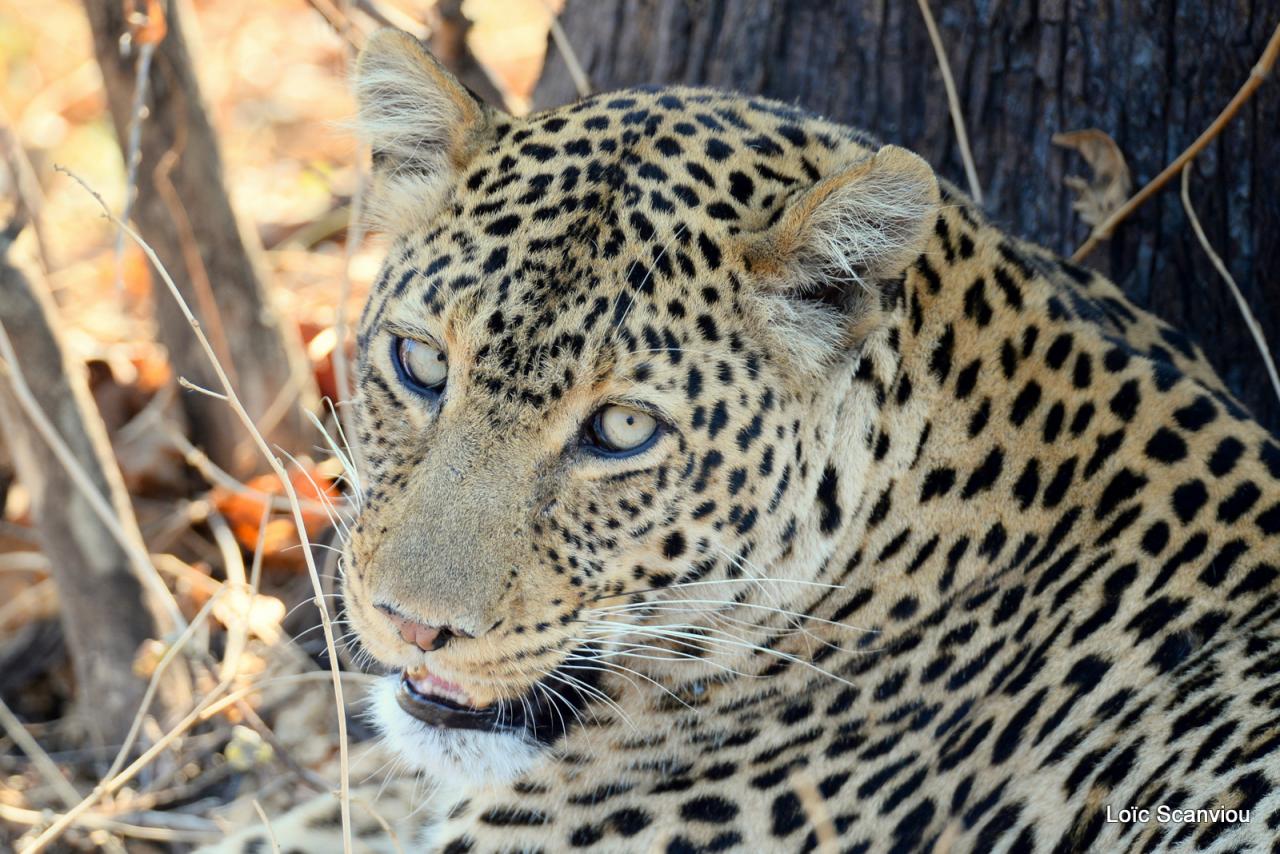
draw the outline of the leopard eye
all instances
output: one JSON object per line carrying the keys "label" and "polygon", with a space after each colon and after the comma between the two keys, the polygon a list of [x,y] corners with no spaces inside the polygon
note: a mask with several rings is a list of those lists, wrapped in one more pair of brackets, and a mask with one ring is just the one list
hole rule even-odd
{"label": "leopard eye", "polygon": [[403,381],[418,391],[437,395],[442,390],[448,374],[448,363],[444,352],[434,345],[427,342],[409,338],[398,337],[393,340],[393,355],[397,370]]}
{"label": "leopard eye", "polygon": [[659,423],[655,417],[637,408],[621,405],[608,405],[598,410],[591,418],[584,433],[585,443],[595,450],[614,455],[632,455],[648,448],[659,432]]}

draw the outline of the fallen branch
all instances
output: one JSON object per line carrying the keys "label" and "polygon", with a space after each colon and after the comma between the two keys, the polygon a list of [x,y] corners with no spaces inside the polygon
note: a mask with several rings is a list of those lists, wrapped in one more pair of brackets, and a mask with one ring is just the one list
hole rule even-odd
{"label": "fallen branch", "polygon": [[1087,256],[1101,241],[1110,237],[1115,228],[1158,191],[1218,136],[1269,75],[1280,53],[1280,24],[1277,24],[1259,60],[1252,69],[1249,77],[1216,119],[1198,138],[1158,175],[1122,206],[1094,228],[1087,239],[1071,256],[1071,260],[1078,262]]}

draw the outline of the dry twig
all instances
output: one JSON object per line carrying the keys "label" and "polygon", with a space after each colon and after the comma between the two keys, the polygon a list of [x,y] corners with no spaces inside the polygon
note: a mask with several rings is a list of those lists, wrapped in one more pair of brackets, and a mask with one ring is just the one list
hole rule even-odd
{"label": "dry twig", "polygon": [[972,197],[980,207],[983,203],[983,196],[969,144],[964,118],[955,84],[937,26],[927,0],[918,0],[918,4],[928,32],[938,63],[947,97],[950,115],[952,120]]}
{"label": "dry twig", "polygon": [[1115,228],[1160,189],[1218,136],[1269,75],[1280,53],[1280,24],[1277,24],[1259,60],[1252,69],[1249,77],[1228,104],[1210,126],[1184,151],[1158,175],[1105,220],[1094,228],[1087,239],[1071,256],[1072,261],[1079,261],[1086,257],[1101,241],[1110,237]]}
{"label": "dry twig", "polygon": [[74,807],[82,797],[64,776],[56,764],[32,736],[4,702],[0,698],[0,725],[13,742],[28,758],[38,771],[67,807]]}
{"label": "dry twig", "polygon": [[543,5],[550,17],[549,25],[552,39],[558,51],[562,56],[579,96],[584,98],[592,94],[592,88],[589,77],[583,68],[573,47],[565,31],[560,23],[558,16],[547,0],[542,0]]}
{"label": "dry twig", "polygon": [[270,847],[273,854],[280,854],[280,848],[267,815],[258,800],[254,798],[252,805],[263,823]]}
{"label": "dry twig", "polygon": [[[76,818],[74,825],[92,830],[102,830],[129,837],[160,842],[207,843],[216,840],[219,835],[215,826],[211,823],[192,815],[156,812],[149,812],[130,816],[137,821],[146,821],[145,825],[122,821],[92,813],[83,813]],[[38,826],[48,822],[48,813],[18,807],[0,802],[0,819],[11,823],[32,826]]]}
{"label": "dry twig", "polygon": [[1200,243],[1216,269],[1228,286],[1261,355],[1277,398],[1280,399],[1280,376],[1264,333],[1233,277],[1221,258],[1209,242],[1191,202],[1189,191],[1189,178],[1192,164],[1188,163],[1183,169],[1180,196],[1191,225]]}

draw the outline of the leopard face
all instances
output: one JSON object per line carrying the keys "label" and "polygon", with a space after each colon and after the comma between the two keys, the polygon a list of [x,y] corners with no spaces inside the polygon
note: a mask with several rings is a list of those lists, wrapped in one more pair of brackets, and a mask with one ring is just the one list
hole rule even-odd
{"label": "leopard face", "polygon": [[[808,463],[844,436],[865,436],[876,407],[871,392],[849,398],[849,367],[868,352],[892,348],[879,320],[901,293],[894,282],[919,252],[937,206],[937,181],[922,160],[899,148],[872,150],[848,133],[806,134],[785,111],[746,119],[711,92],[671,91],[650,99],[607,95],[525,121],[495,115],[456,85],[410,37],[383,35],[364,53],[359,80],[363,119],[372,139],[382,215],[395,237],[360,326],[360,437],[368,465],[366,499],[347,551],[346,604],[365,651],[405,676],[378,701],[382,725],[414,753],[443,751],[465,766],[518,770],[537,753],[529,746],[556,740],[607,671],[663,683],[730,671],[751,654],[754,638],[716,627],[716,606],[789,602],[829,553],[835,515],[859,493],[856,461],[845,475]],[[477,758],[503,743],[520,760],[486,762]],[[862,442],[853,442],[848,457],[870,454]],[[809,428],[837,421],[836,432]],[[812,519],[815,493],[824,510]]]}

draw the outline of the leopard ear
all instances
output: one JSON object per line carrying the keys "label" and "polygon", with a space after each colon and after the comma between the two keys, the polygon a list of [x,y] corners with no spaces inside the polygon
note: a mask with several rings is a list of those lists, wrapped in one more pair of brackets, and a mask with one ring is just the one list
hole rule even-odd
{"label": "leopard ear", "polygon": [[770,227],[751,241],[746,254],[762,274],[780,279],[791,287],[837,289],[856,299],[859,291],[873,290],[877,282],[898,277],[923,249],[937,213],[940,192],[934,172],[923,159],[906,149],[890,145],[824,178],[792,200]]}
{"label": "leopard ear", "polygon": [[356,64],[355,79],[359,130],[372,149],[374,184],[371,202],[372,216],[393,231],[404,231],[433,217],[443,198],[471,157],[492,137],[496,115],[453,76],[410,34],[390,28],[379,30],[369,38]]}
{"label": "leopard ear", "polygon": [[892,144],[828,176],[793,198],[766,229],[748,238],[743,254],[783,322],[789,315],[807,330],[795,330],[802,335],[819,336],[828,345],[860,338],[877,312],[883,284],[899,277],[925,248],[939,208],[939,189],[935,173],[920,156]]}

